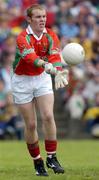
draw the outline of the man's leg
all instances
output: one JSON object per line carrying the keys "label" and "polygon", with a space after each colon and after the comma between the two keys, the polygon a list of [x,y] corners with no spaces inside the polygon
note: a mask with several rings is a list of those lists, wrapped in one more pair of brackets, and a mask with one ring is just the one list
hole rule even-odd
{"label": "man's leg", "polygon": [[36,170],[36,175],[46,176],[48,175],[44,167],[44,164],[40,154],[40,150],[38,142],[37,124],[36,115],[35,106],[35,102],[29,102],[31,103],[21,104],[23,105],[18,105],[20,111],[23,116],[25,123],[25,133],[24,131],[25,138],[27,145],[28,150],[30,154],[33,159],[34,163],[34,166]]}
{"label": "man's leg", "polygon": [[42,96],[36,98],[37,100],[37,104],[39,108],[42,120],[43,126],[43,130],[45,138],[45,149],[47,153],[47,160],[46,162],[48,167],[54,169],[52,170],[56,173],[64,173],[64,170],[59,163],[56,156],[57,145],[56,130],[56,126],[53,113],[54,98],[53,94],[50,94]]}

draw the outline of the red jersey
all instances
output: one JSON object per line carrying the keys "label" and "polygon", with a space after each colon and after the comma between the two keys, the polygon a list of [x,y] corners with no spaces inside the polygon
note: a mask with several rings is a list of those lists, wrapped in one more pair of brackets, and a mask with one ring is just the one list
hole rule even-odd
{"label": "red jersey", "polygon": [[15,60],[13,64],[13,68],[15,73],[19,75],[30,75],[32,76],[41,74],[44,70],[42,67],[37,67],[37,62],[41,59],[45,60],[47,62],[52,63],[54,67],[61,70],[62,68],[60,53],[60,44],[59,40],[57,36],[51,29],[45,28],[43,32],[39,38],[35,35],[30,26],[28,26],[28,28],[22,31],[21,34],[18,35],[16,42],[16,53]]}

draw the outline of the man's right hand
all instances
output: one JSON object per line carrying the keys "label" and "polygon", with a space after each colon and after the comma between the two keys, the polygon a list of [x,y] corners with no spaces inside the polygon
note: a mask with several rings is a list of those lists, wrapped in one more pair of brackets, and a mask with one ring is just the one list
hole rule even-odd
{"label": "man's right hand", "polygon": [[37,64],[38,67],[43,67],[46,73],[52,74],[55,75],[57,70],[54,66],[53,68],[53,65],[50,63],[43,61],[45,60],[40,59]]}
{"label": "man's right hand", "polygon": [[53,65],[50,63],[45,63],[43,67],[44,67],[45,71],[46,72],[50,74],[55,75],[57,70],[54,66],[53,68]]}

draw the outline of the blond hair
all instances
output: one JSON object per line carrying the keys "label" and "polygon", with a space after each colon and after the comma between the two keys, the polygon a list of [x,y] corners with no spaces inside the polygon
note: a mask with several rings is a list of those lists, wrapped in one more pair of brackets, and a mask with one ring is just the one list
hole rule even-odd
{"label": "blond hair", "polygon": [[33,10],[37,9],[41,10],[45,10],[43,6],[39,4],[34,4],[28,8],[27,11],[27,16],[30,17],[33,15]]}

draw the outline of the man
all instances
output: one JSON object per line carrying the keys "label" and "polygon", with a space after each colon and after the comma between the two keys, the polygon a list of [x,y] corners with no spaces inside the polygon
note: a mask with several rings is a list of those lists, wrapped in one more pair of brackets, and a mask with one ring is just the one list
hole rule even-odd
{"label": "man", "polygon": [[59,163],[56,156],[57,143],[56,134],[56,127],[54,119],[53,110],[54,99],[52,87],[52,83],[50,74],[54,74],[55,78],[55,85],[56,89],[66,86],[68,83],[66,79],[67,71],[62,70],[61,60],[59,48],[59,41],[55,33],[49,29],[45,28],[46,20],[46,10],[41,6],[36,4],[31,6],[31,7],[27,9],[27,20],[29,24],[27,28],[17,37],[17,42],[16,55],[15,60],[13,64],[14,74],[12,78],[12,89],[14,97],[15,102],[18,106],[23,117],[25,122],[25,138],[27,145],[28,150],[33,159],[36,172],[36,175],[43,176],[49,176],[45,169],[43,160],[40,154],[40,150],[39,146],[37,128],[36,118],[35,103],[39,109],[42,121],[42,125],[45,141],[45,148],[47,155],[46,163],[48,168],[53,169],[54,173],[64,173],[64,170]]}

